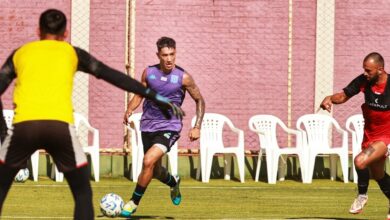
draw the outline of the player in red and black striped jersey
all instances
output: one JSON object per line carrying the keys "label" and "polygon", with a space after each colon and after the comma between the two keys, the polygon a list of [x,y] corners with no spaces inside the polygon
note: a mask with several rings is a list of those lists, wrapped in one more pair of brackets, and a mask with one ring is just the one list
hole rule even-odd
{"label": "player in red and black striped jersey", "polygon": [[[113,85],[129,92],[133,92],[151,100],[164,111],[170,111],[180,119],[183,115],[182,110],[166,98],[160,95],[123,73],[113,69],[98,60],[82,49],[75,47],[64,41],[67,35],[66,26],[66,17],[60,10],[50,9],[42,13],[40,17],[39,28],[40,40],[28,43],[15,50],[9,57],[0,70],[0,96],[5,91],[12,81],[16,80],[13,96],[15,114],[12,126],[0,148],[0,212],[15,175],[20,168],[24,168],[29,157],[39,148],[43,148],[51,155],[59,170],[63,172],[71,189],[75,202],[74,220],[90,220],[94,218],[92,199],[92,192],[89,181],[89,175],[87,167],[87,160],[78,140],[75,136],[73,121],[73,108],[71,98],[73,83],[73,77],[76,71],[82,71],[93,75],[108,82]],[[5,127],[0,121],[0,126]]]}
{"label": "player in red and black striped jersey", "polygon": [[[390,76],[384,71],[384,58],[378,53],[374,52],[367,55],[363,62],[364,73],[355,78],[348,86],[344,88],[342,92],[325,97],[320,106],[323,110],[331,111],[332,104],[340,104],[344,103],[359,92],[363,92],[365,100],[361,107],[365,121],[363,142],[362,143],[362,151],[355,157],[354,161],[358,177],[358,189],[359,193],[351,207],[350,213],[355,214],[360,213],[367,201],[367,193],[370,171],[372,176],[376,180],[382,191],[390,201],[390,177],[384,171],[385,160],[388,153],[388,146],[390,143]],[[387,217],[390,219],[390,209]]]}

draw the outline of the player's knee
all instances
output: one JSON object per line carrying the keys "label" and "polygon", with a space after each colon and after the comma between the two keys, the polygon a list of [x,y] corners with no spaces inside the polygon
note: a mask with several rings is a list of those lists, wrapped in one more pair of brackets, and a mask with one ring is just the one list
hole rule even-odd
{"label": "player's knee", "polygon": [[364,156],[360,155],[359,155],[355,157],[354,162],[356,168],[362,170],[367,168],[367,163],[365,161]]}
{"label": "player's knee", "polygon": [[155,160],[153,158],[149,157],[145,156],[147,157],[144,157],[143,164],[143,168],[146,169],[152,169],[153,171],[155,164],[154,165],[155,161],[154,163]]}

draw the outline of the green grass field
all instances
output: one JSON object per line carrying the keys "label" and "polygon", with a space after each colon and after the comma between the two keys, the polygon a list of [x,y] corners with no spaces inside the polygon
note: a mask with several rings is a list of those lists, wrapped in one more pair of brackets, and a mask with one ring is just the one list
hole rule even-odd
{"label": "green grass field", "polygon": [[[181,186],[183,200],[181,206],[175,206],[171,204],[168,187],[153,179],[137,211],[132,219],[385,219],[388,209],[388,201],[379,189],[375,181],[370,181],[368,205],[360,215],[349,215],[348,209],[356,193],[356,186],[352,183],[345,184],[339,181],[332,181],[325,179],[315,179],[312,184],[303,184],[298,181],[288,180],[272,185],[262,182],[256,182],[249,180],[243,184],[236,181],[227,181],[219,179],[211,179],[209,183],[204,183],[191,179],[183,179]],[[3,210],[2,219],[72,219],[73,201],[66,183],[57,183],[51,180],[42,178],[37,182],[28,181],[24,183],[15,183],[7,197]],[[112,219],[103,216],[100,212],[99,205],[100,198],[107,193],[112,192],[119,194],[127,202],[136,184],[124,178],[104,178],[98,183],[92,182],[96,219]]]}

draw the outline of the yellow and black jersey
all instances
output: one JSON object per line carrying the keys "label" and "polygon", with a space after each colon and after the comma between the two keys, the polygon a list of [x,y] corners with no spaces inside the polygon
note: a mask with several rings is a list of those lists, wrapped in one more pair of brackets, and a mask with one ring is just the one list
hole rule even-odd
{"label": "yellow and black jersey", "polygon": [[139,82],[122,73],[107,66],[82,49],[75,47],[64,41],[50,40],[42,40],[28,43],[17,49],[10,55],[0,70],[0,94],[3,94],[6,89],[15,77],[16,79],[13,98],[15,109],[14,123],[33,120],[57,120],[73,124],[72,88],[74,75],[77,70],[89,73],[127,91],[136,93],[147,97],[154,98],[155,93],[147,89]]}
{"label": "yellow and black jersey", "polygon": [[69,123],[73,123],[72,114],[73,110],[71,97],[72,95],[73,77],[77,69],[78,58],[74,48],[69,44],[65,42],[60,42],[52,40],[43,40],[29,43],[16,50],[12,59],[16,74],[16,80],[13,99],[15,106],[15,114],[14,123],[30,120],[57,120],[64,121]]}

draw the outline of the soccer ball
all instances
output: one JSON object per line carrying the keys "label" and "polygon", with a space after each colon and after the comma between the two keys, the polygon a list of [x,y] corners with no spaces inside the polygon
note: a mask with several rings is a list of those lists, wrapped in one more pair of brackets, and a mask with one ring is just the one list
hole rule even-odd
{"label": "soccer ball", "polygon": [[23,168],[25,169],[20,169],[16,175],[14,179],[17,182],[25,182],[29,177],[29,172],[28,168]]}
{"label": "soccer ball", "polygon": [[106,216],[110,217],[114,217],[119,216],[123,208],[124,204],[124,202],[122,198],[118,195],[114,193],[111,193],[107,194],[101,199],[100,204],[100,208],[102,213]]}

